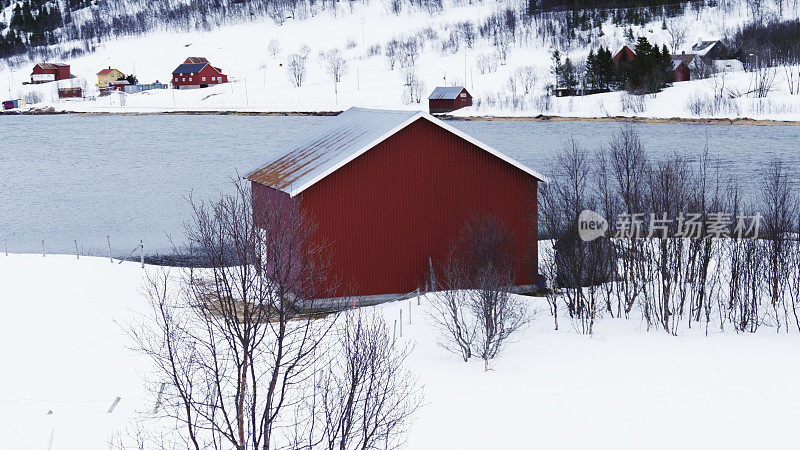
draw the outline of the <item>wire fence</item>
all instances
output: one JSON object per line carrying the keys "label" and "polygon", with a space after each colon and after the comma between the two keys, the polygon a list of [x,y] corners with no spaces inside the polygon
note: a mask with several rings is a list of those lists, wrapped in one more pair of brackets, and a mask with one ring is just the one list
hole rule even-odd
{"label": "wire fence", "polygon": [[[106,235],[107,252],[107,256],[111,264],[115,263],[120,264],[125,261],[138,261],[143,269],[145,266],[145,257],[143,240],[140,240],[139,244],[135,246],[123,258],[118,255],[115,259],[112,249],[110,235]],[[78,240],[73,240],[74,248],[74,254],[79,261],[81,256],[87,257],[92,256],[100,256],[91,254],[93,252],[81,252],[78,244]],[[41,254],[43,258],[48,255],[46,243],[46,239],[41,239]],[[3,238],[3,250],[5,256],[9,256],[8,243],[8,238]],[[51,253],[50,255],[61,254],[65,253]]]}

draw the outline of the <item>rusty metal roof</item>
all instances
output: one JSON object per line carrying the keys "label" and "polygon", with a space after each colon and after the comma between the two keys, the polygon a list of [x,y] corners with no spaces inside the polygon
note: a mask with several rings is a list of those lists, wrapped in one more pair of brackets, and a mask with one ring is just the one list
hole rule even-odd
{"label": "rusty metal roof", "polygon": [[462,86],[448,86],[446,87],[436,87],[432,93],[430,94],[429,99],[456,99],[461,92],[466,89]]}
{"label": "rusty metal roof", "polygon": [[247,175],[250,180],[279,189],[294,195],[304,184],[343,162],[348,162],[349,158],[368,145],[373,146],[377,144],[376,140],[420,113],[416,111],[397,111],[351,108],[328,121],[325,125],[290,147],[278,158]]}
{"label": "rusty metal roof", "polygon": [[296,195],[420,118],[426,119],[494,155],[540,180],[547,182],[547,178],[529,168],[472,137],[424,112],[417,111],[380,110],[353,107],[326,122],[324,126],[318,129],[305,138],[289,147],[277,158],[248,174],[247,179],[285,192],[292,196]]}

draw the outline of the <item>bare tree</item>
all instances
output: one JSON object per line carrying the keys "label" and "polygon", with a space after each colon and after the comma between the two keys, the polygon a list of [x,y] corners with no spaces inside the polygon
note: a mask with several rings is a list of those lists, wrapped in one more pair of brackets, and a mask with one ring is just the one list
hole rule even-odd
{"label": "bare tree", "polygon": [[683,18],[679,17],[670,20],[666,22],[666,30],[670,38],[670,45],[674,53],[678,53],[680,51],[680,47],[684,44],[687,30]]}
{"label": "bare tree", "polygon": [[305,78],[306,70],[306,57],[299,54],[293,54],[288,57],[287,65],[287,69],[289,77],[295,87],[301,87]]}
{"label": "bare tree", "polygon": [[274,59],[276,58],[277,54],[279,54],[281,50],[279,41],[276,39],[271,39],[268,45],[267,51],[272,57]]}
{"label": "bare tree", "polygon": [[341,51],[338,49],[333,49],[322,54],[322,58],[325,63],[326,70],[333,79],[336,94],[338,95],[338,84],[346,73],[348,68],[347,60],[342,55]]}
{"label": "bare tree", "polygon": [[280,428],[287,426],[294,408],[307,394],[304,386],[325,353],[317,351],[335,322],[335,317],[319,319],[312,314],[316,307],[315,298],[328,295],[330,261],[325,245],[312,239],[316,229],[314,222],[295,208],[274,205],[257,211],[251,209],[249,190],[241,183],[236,183],[236,193],[223,195],[218,201],[193,205],[193,219],[187,224],[188,250],[180,252],[185,260],[197,261],[173,279],[166,272],[153,276],[145,289],[153,308],[152,320],[131,331],[139,346],[154,362],[168,388],[162,402],[164,413],[182,425],[177,430],[192,448],[272,448],[278,444]]}
{"label": "bare tree", "polygon": [[316,419],[320,424],[317,432],[319,445],[308,445],[309,448],[323,448],[331,450],[385,449],[398,447],[402,436],[412,416],[420,405],[421,396],[415,380],[405,368],[405,361],[412,347],[393,343],[388,327],[381,316],[359,310],[347,312],[343,323],[337,328],[338,344],[330,350],[336,354],[331,363],[321,370],[317,385],[318,399],[315,403]]}
{"label": "bare tree", "polygon": [[523,66],[516,69],[514,75],[517,81],[522,88],[525,95],[529,94],[533,89],[535,85],[537,78],[536,71],[533,66]]}

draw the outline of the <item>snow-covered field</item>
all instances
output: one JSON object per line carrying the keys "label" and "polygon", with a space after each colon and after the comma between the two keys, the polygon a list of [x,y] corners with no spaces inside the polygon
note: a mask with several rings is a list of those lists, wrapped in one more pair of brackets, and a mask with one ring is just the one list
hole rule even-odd
{"label": "snow-covered field", "polygon": [[[424,390],[425,402],[409,432],[407,449],[631,448],[691,448],[714,449],[789,448],[795,446],[800,397],[798,335],[778,334],[764,326],[755,334],[683,332],[678,338],[644,330],[639,321],[604,319],[597,324],[592,338],[575,333],[564,320],[560,331],[553,331],[552,319],[543,311],[536,320],[485,373],[480,360],[466,364],[439,348],[425,312],[426,298],[419,307],[411,300],[411,322],[403,325],[403,338],[415,344],[408,367],[419,377]],[[145,270],[135,263],[111,264],[105,258],[0,254],[0,289],[3,309],[0,319],[0,387],[0,449],[107,449],[111,440],[134,429],[138,419],[152,411],[155,399],[144,387],[143,380],[150,363],[133,351],[124,327],[149,309],[140,291]],[[409,316],[408,301],[375,307],[389,320]],[[122,399],[112,413],[106,413],[118,395]],[[532,307],[541,308],[540,300],[531,298]]]}
{"label": "snow-covered field", "polygon": [[[431,15],[425,11],[409,10],[394,16],[385,0],[373,0],[363,3],[343,3],[301,20],[290,19],[280,26],[266,18],[252,22],[193,32],[155,32],[139,37],[124,37],[100,43],[95,53],[61,62],[70,63],[76,79],[36,86],[22,86],[29,77],[33,62],[11,67],[0,62],[0,93],[11,98],[23,97],[32,90],[41,92],[43,100],[35,107],[69,111],[120,112],[200,111],[341,111],[351,106],[426,109],[424,97],[437,85],[465,85],[475,98],[477,105],[460,111],[459,115],[534,116],[538,114],[583,117],[632,116],[659,118],[686,117],[740,117],[783,120],[800,120],[800,95],[790,95],[784,71],[777,69],[773,90],[763,100],[744,96],[731,100],[725,108],[694,114],[687,107],[692,98],[713,95],[714,87],[721,85],[721,79],[682,82],[644,100],[644,106],[632,108],[625,94],[617,92],[580,97],[541,99],[547,85],[553,82],[550,71],[552,46],[539,35],[521,37],[510,47],[506,63],[482,74],[478,67],[478,60],[497,51],[488,39],[478,39],[472,49],[462,44],[456,52],[440,48],[455,24],[467,19],[478,25],[485,18],[509,4],[498,0],[469,4],[445,2],[444,12]],[[171,71],[188,56],[205,56],[232,78],[230,84],[192,91],[160,91],[95,98],[96,72],[110,66],[138,76],[139,82],[170,81]],[[731,1],[696,12],[688,8],[681,20],[687,31],[682,48],[688,48],[699,39],[719,39],[750,19],[745,1]],[[425,84],[422,103],[407,101],[402,68],[391,69],[384,51],[387,41],[432,32],[440,34],[426,41],[415,63],[416,77]],[[533,91],[511,102],[508,81],[519,67],[534,66],[537,75]],[[306,80],[301,87],[293,87],[287,72],[288,57],[306,44],[309,49]],[[629,40],[623,35],[629,27],[616,26],[610,20],[603,25],[603,33],[591,36],[591,45],[606,45],[614,52]],[[320,54],[331,49],[341,49],[348,67],[335,95],[332,79]],[[643,36],[660,45],[670,43],[659,19],[644,26],[631,27],[636,37]],[[752,82],[750,73],[725,74],[726,95],[748,91]],[[91,100],[58,100],[57,86],[83,86]],[[590,48],[576,46],[563,53],[574,61],[584,59]],[[800,5],[787,5],[782,13],[784,18],[800,17]],[[270,41],[278,41],[281,50],[273,57],[268,51]],[[379,45],[381,54],[371,54],[369,48]]]}

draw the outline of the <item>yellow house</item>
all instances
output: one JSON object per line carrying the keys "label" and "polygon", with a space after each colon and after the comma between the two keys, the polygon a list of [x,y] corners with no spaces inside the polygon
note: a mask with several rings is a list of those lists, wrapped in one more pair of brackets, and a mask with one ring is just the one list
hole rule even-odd
{"label": "yellow house", "polygon": [[126,76],[120,70],[110,68],[104,69],[97,73],[98,80],[97,87],[102,88],[108,87],[110,82],[115,81]]}

